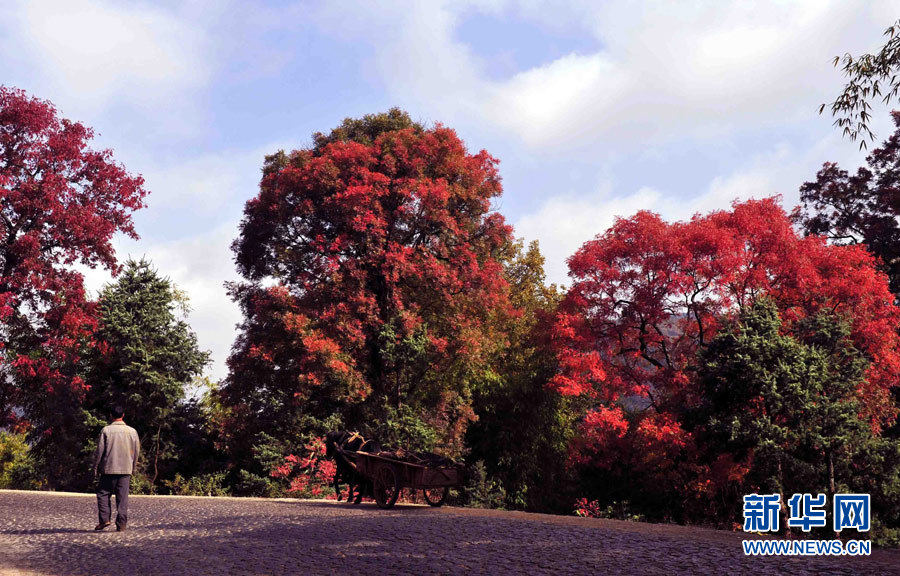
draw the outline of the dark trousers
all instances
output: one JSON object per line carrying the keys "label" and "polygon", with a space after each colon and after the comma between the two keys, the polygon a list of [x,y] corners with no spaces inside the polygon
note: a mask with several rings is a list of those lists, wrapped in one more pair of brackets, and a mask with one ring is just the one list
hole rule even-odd
{"label": "dark trousers", "polygon": [[111,518],[111,510],[112,496],[115,495],[117,508],[116,525],[123,525],[127,523],[127,517],[128,499],[131,475],[112,475],[104,474],[100,476],[97,495],[99,518],[100,523],[110,522]]}

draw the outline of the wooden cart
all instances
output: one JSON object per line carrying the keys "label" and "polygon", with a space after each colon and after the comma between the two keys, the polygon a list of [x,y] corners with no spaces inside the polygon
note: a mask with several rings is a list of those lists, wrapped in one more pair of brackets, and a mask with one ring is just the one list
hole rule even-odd
{"label": "wooden cart", "polygon": [[390,508],[395,504],[402,489],[422,490],[426,501],[430,506],[439,507],[445,502],[450,488],[462,486],[464,465],[456,463],[440,465],[421,464],[391,457],[387,455],[347,451],[346,454],[351,457],[358,472],[373,483],[374,498],[379,508]]}

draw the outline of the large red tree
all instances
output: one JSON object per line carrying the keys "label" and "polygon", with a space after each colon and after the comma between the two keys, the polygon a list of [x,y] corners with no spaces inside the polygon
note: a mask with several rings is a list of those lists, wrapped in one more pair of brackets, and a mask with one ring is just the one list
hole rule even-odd
{"label": "large red tree", "polygon": [[292,415],[340,412],[348,425],[375,428],[390,421],[405,426],[417,419],[449,452],[460,451],[464,427],[473,417],[470,392],[490,375],[489,359],[498,339],[491,332],[491,316],[506,307],[506,291],[499,256],[510,240],[510,229],[490,205],[502,192],[495,159],[483,151],[471,155],[453,130],[439,125],[427,129],[410,121],[405,113],[396,111],[345,122],[329,135],[316,134],[313,147],[267,158],[259,195],[247,203],[240,236],[234,244],[238,269],[248,281],[231,289],[245,312],[245,322],[230,362],[231,372],[221,396],[233,412],[236,427],[267,428],[266,421],[279,419],[283,430]]}
{"label": "large red tree", "polygon": [[117,231],[136,238],[130,214],[141,206],[145,193],[141,176],[133,176],[113,160],[111,151],[91,149],[92,129],[60,117],[51,103],[28,96],[24,91],[0,86],[0,350],[0,426],[10,424],[22,414],[31,419],[37,416],[32,409],[58,394],[77,399],[84,385],[74,374],[74,360],[79,345],[89,338],[95,324],[95,309],[85,296],[82,276],[71,267],[76,263],[116,270],[116,258],[110,241]]}
{"label": "large red tree", "polygon": [[854,344],[872,362],[859,395],[865,417],[875,430],[897,416],[889,391],[900,378],[900,310],[894,303],[885,274],[878,270],[875,259],[862,246],[834,246],[819,237],[799,237],[775,198],[734,204],[731,210],[695,216],[691,221],[670,223],[647,211],[617,221],[610,230],[585,244],[568,262],[574,284],[565,298],[554,331],[561,371],[550,384],[563,394],[593,397],[594,408],[585,418],[574,456],[604,465],[615,459],[618,443],[628,434],[645,455],[666,454],[662,461],[673,462],[672,451],[690,448],[692,440],[682,425],[684,413],[698,404],[700,392],[696,381],[698,350],[708,343],[724,320],[765,294],[776,303],[786,325],[826,309],[850,319]]}

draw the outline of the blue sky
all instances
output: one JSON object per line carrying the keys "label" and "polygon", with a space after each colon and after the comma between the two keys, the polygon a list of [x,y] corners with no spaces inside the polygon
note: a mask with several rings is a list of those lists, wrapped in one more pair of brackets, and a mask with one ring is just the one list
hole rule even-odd
{"label": "blue sky", "polygon": [[[876,50],[883,30],[900,16],[899,2],[711,2],[397,1],[264,2],[238,1],[135,2],[92,0],[8,0],[0,5],[0,82],[52,100],[64,115],[96,128],[98,145],[112,148],[118,160],[147,179],[150,206],[135,216],[141,241],[116,240],[120,258],[146,256],[191,296],[191,321],[204,348],[213,351],[212,378],[221,378],[240,315],[225,293],[223,282],[236,279],[230,252],[244,202],[255,194],[263,156],[278,149],[305,147],[314,131],[327,131],[345,118],[401,106],[416,119],[454,127],[473,152],[484,148],[500,160],[505,192],[498,206],[521,237],[540,240],[551,281],[566,283],[565,258],[618,217],[649,208],[675,220],[729,205],[733,199],[781,194],[788,209],[796,203],[799,188],[827,160],[855,169],[864,155],[838,134],[816,108],[839,92],[843,79],[829,62],[836,54]],[[882,137],[891,132],[886,108],[876,106],[875,131]],[[97,289],[110,278],[101,271],[84,270],[89,288]]]}

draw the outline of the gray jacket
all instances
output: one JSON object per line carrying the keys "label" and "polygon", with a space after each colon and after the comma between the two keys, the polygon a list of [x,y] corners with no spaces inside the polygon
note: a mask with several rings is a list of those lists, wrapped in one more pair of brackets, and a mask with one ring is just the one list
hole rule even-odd
{"label": "gray jacket", "polygon": [[102,429],[94,459],[94,474],[123,474],[130,475],[134,473],[140,450],[140,442],[136,430],[121,421],[116,421]]}

